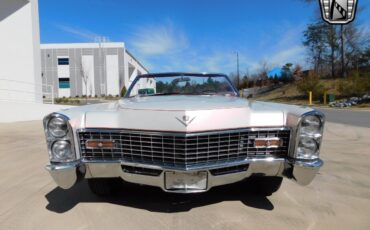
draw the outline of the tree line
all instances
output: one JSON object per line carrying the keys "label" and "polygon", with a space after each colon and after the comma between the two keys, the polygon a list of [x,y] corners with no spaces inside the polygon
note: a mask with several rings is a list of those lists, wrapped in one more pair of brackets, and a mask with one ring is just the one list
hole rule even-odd
{"label": "tree line", "polygon": [[[303,32],[303,38],[302,43],[307,51],[307,63],[304,62],[305,70],[298,64],[287,63],[281,67],[281,76],[267,76],[271,69],[267,61],[262,61],[258,70],[253,74],[249,74],[248,71],[241,76],[234,73],[230,74],[232,79],[240,79],[234,81],[239,89],[245,88],[258,87],[274,84],[282,84],[296,81],[297,85],[299,91],[305,94],[309,91],[315,91],[317,95],[327,90],[320,83],[320,79],[342,79],[338,87],[340,92],[344,95],[359,95],[370,90],[370,35],[363,25],[358,24],[356,20],[350,24],[342,25],[332,25],[322,20],[321,16],[317,15],[306,27]],[[311,2],[317,4],[317,1],[309,0],[302,1]],[[357,14],[362,13],[359,9]]]}

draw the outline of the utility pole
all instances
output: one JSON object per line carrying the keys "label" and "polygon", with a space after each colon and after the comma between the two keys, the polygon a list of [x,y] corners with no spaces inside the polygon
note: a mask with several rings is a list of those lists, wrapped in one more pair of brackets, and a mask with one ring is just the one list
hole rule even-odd
{"label": "utility pole", "polygon": [[345,70],[345,59],[344,55],[345,57],[344,48],[344,31],[343,24],[340,25],[341,40],[340,38],[341,42],[341,76],[342,78],[346,77]]}
{"label": "utility pole", "polygon": [[239,64],[239,57],[238,52],[236,52],[237,60],[237,89],[239,89],[240,83],[240,79]]}

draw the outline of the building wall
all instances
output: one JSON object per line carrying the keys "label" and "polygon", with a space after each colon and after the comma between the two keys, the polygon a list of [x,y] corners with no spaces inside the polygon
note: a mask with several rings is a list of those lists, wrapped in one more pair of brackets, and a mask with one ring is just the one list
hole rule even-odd
{"label": "building wall", "polygon": [[42,102],[42,97],[40,63],[39,27],[38,6],[37,0],[1,0],[0,7],[0,79],[0,100],[9,101],[17,101]]}
{"label": "building wall", "polygon": [[[44,44],[41,46],[42,74],[44,84],[53,86],[55,97],[80,96],[85,95],[87,90],[87,95],[95,96],[108,95],[119,95],[122,87],[125,85],[125,60],[125,51],[123,43],[74,43],[72,44]],[[60,87],[61,77],[63,81],[69,79],[69,94],[66,94],[66,89]],[[64,63],[63,65],[58,64],[59,58],[68,58],[68,65]],[[139,62],[136,62],[137,68],[144,69]],[[82,76],[87,76],[87,88]],[[140,70],[146,74],[146,70]]]}
{"label": "building wall", "polygon": [[125,76],[124,80],[126,88],[128,89],[128,88],[134,80],[137,75],[145,74],[148,73],[147,69],[141,65],[137,59],[129,52],[126,50],[125,49],[124,56],[125,61],[124,66],[124,72],[125,72],[124,76]]}

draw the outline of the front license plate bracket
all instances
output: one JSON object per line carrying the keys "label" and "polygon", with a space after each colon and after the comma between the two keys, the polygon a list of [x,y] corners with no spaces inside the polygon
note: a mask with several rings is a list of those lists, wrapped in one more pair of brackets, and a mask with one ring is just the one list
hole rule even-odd
{"label": "front license plate bracket", "polygon": [[208,178],[208,174],[206,171],[194,172],[180,172],[166,171],[165,174],[164,180],[165,184],[165,189],[168,190],[189,191],[202,191],[207,190]]}

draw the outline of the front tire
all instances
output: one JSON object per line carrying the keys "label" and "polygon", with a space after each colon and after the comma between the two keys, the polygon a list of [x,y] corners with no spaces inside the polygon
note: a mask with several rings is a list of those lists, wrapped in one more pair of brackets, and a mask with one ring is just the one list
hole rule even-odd
{"label": "front tire", "polygon": [[283,179],[282,177],[254,177],[256,178],[251,178],[251,185],[254,189],[255,192],[261,195],[267,196],[271,196],[274,193],[278,191],[281,186]]}
{"label": "front tire", "polygon": [[95,194],[99,196],[108,196],[116,194],[119,190],[122,183],[122,179],[120,178],[93,178],[87,180],[90,190]]}

